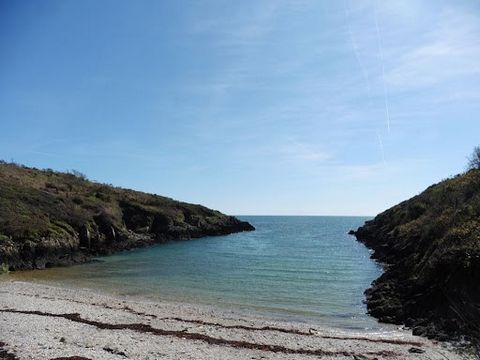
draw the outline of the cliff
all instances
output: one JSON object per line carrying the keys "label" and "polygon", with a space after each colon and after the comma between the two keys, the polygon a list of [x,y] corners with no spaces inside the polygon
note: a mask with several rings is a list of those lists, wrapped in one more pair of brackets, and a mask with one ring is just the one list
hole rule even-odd
{"label": "cliff", "polygon": [[428,188],[422,193],[383,212],[354,232],[358,240],[375,251],[372,257],[385,265],[385,271],[366,292],[366,300],[369,313],[384,322],[407,325],[412,328],[414,333],[442,340],[468,338],[477,343],[480,337],[480,170],[472,170],[464,174],[443,181]]}
{"label": "cliff", "polygon": [[166,241],[195,238],[206,236],[227,234],[255,229],[251,224],[202,206],[180,202],[164,197],[87,181],[80,173],[73,174],[56,172],[49,170],[40,170],[1,162],[0,167],[0,264],[4,270],[17,270],[49,267],[84,262],[95,256]]}

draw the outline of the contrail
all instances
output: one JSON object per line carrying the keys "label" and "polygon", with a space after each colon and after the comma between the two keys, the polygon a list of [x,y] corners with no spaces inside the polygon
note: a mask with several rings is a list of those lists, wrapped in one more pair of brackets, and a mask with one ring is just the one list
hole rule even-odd
{"label": "contrail", "polygon": [[377,136],[381,152],[382,160],[383,164],[386,164],[385,157],[383,141],[381,136],[380,133],[377,132]]}
{"label": "contrail", "polygon": [[357,63],[361,70],[363,76],[366,83],[369,96],[370,99],[371,95],[371,87],[368,73],[360,57],[358,46],[353,35],[350,22],[350,13],[348,4],[348,0],[344,0],[343,3],[344,11],[347,22],[347,27],[348,31],[353,52],[356,59]]}
{"label": "contrail", "polygon": [[385,107],[386,116],[388,133],[390,133],[390,119],[389,110],[388,93],[386,84],[385,79],[385,71],[383,53],[383,49],[380,30],[378,20],[376,6],[376,1],[374,0],[373,3],[374,14],[375,26],[377,35],[378,47],[381,65],[382,72],[383,88]]}

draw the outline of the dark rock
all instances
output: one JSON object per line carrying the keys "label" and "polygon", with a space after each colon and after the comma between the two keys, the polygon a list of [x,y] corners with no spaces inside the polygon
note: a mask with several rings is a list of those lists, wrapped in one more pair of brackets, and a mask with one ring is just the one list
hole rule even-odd
{"label": "dark rock", "polygon": [[0,359],[5,360],[19,360],[19,359],[15,354],[3,348],[7,345],[3,342],[0,342]]}
{"label": "dark rock", "polygon": [[365,293],[368,312],[382,321],[397,324],[404,324],[412,329],[414,334],[442,340],[457,340],[466,338],[475,343],[480,343],[480,275],[480,170],[472,170],[464,174],[448,179],[430,187],[420,194],[389,209],[367,222],[354,233],[357,240],[374,250],[372,257],[384,265],[385,271]]}
{"label": "dark rock", "polygon": [[415,347],[412,347],[407,350],[411,353],[416,353],[418,354],[425,353],[425,350]]}
{"label": "dark rock", "polygon": [[113,349],[109,347],[104,347],[103,350],[110,353],[124,357],[127,357],[126,353],[122,351],[115,349]]}
{"label": "dark rock", "polygon": [[368,357],[364,355],[358,354],[354,354],[353,357],[354,360],[373,360]]}
{"label": "dark rock", "polygon": [[163,214],[157,214],[155,216],[151,226],[151,232],[158,235],[168,233],[173,225],[173,219],[169,218],[167,215]]}
{"label": "dark rock", "polygon": [[423,336],[427,335],[427,331],[426,327],[422,326],[414,326],[412,330],[412,334],[418,336]]}

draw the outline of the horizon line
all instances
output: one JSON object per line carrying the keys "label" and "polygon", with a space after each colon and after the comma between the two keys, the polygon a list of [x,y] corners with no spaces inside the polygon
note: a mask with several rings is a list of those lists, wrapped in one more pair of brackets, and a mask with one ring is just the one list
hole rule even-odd
{"label": "horizon line", "polygon": [[234,216],[257,216],[272,217],[276,216],[293,217],[373,217],[377,215],[334,215],[314,214],[234,214]]}

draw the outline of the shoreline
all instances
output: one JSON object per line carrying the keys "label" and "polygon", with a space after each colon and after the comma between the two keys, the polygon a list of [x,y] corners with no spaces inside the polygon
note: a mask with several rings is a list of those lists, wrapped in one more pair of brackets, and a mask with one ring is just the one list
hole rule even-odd
{"label": "shoreline", "polygon": [[65,288],[24,281],[0,280],[0,339],[1,347],[0,352],[13,354],[11,359],[54,359],[60,357],[82,356],[87,359],[224,359],[233,358],[264,359],[303,359],[307,358],[338,359],[467,359],[454,351],[450,345],[411,335],[408,331],[399,330],[381,334],[375,333],[333,329],[305,323],[276,321],[258,317],[250,317],[233,311],[227,312],[210,306],[160,301],[152,302],[116,297],[82,289]]}
{"label": "shoreline", "polygon": [[158,303],[167,304],[172,306],[177,305],[188,308],[193,307],[198,310],[213,311],[218,315],[227,318],[233,314],[234,318],[249,319],[253,321],[259,320],[318,327],[333,331],[345,331],[350,332],[383,335],[401,330],[404,326],[386,323],[381,323],[375,318],[367,314],[365,305],[365,316],[371,318],[375,325],[362,322],[356,323],[354,316],[349,319],[349,324],[339,320],[327,315],[321,317],[316,313],[292,311],[288,312],[282,308],[273,308],[265,305],[237,302],[231,299],[222,299],[213,306],[214,297],[208,298],[200,296],[172,294],[169,289],[163,294],[139,293],[122,290],[112,286],[106,287],[102,286],[95,288],[89,285],[76,282],[66,281],[65,275],[53,278],[41,276],[47,271],[57,271],[58,267],[46,270],[33,270],[13,272],[0,277],[0,284],[9,282],[30,283],[73,291],[79,290],[101,296],[129,302],[137,302],[154,305]]}

